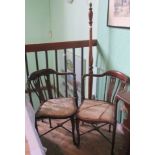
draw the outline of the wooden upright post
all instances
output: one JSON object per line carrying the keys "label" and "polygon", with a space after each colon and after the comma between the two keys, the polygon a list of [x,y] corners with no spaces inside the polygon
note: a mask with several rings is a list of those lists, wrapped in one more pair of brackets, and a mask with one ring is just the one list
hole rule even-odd
{"label": "wooden upright post", "polygon": [[93,17],[92,4],[91,2],[89,5],[89,15],[88,13],[89,19],[89,38],[90,36],[89,41],[89,73],[90,75],[88,81],[88,98],[91,99],[92,95],[92,89],[93,81],[93,77],[91,76],[93,73],[93,62],[92,47],[92,24],[93,22],[92,21]]}

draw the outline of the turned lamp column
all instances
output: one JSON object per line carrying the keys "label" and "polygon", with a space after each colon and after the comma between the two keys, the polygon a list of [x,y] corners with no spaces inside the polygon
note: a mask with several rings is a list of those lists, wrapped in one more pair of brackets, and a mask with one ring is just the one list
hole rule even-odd
{"label": "turned lamp column", "polygon": [[[89,20],[89,38],[90,36],[89,41],[89,74],[92,75],[93,73],[93,62],[92,47],[92,25],[93,21],[92,23],[93,14],[92,7],[92,3],[90,3],[89,6],[89,14],[88,12]],[[88,83],[88,98],[91,99],[92,97],[92,92],[93,78],[92,76],[89,76]]]}

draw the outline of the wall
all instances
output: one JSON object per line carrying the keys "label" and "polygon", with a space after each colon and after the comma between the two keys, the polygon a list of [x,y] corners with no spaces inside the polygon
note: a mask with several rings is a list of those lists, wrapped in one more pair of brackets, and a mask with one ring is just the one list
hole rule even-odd
{"label": "wall", "polygon": [[[89,39],[89,34],[88,13],[89,5],[87,0],[74,0],[71,4],[69,3],[65,0],[51,0],[51,23],[52,35],[52,39],[55,41],[65,41],[78,40]],[[93,0],[93,10],[94,14],[93,33],[94,38],[98,37],[97,36],[97,11],[98,3]]]}
{"label": "wall", "polygon": [[49,34],[50,32],[50,9],[49,4],[50,6],[50,0],[25,0],[25,40],[26,44],[34,43],[49,42],[51,39]]}
{"label": "wall", "polygon": [[[50,10],[50,0],[25,0],[25,43],[28,44],[38,43],[51,42],[52,38],[51,40],[50,33],[49,35],[51,29]],[[28,59],[30,71],[30,73],[36,70],[35,57],[34,53],[30,53],[26,55],[28,55]],[[45,66],[45,58],[44,54],[39,52],[38,56],[39,62],[39,69],[44,68]],[[51,54],[49,56],[51,59]],[[49,61],[50,63],[52,62],[50,61]]]}
{"label": "wall", "polygon": [[109,69],[113,69],[124,72],[126,74],[129,76],[130,74],[130,30],[128,29],[124,29],[107,27],[107,14],[108,4],[108,0],[101,0],[99,1],[98,24],[98,30],[97,37],[99,45],[98,48],[98,55],[97,66],[103,69],[104,71]]}

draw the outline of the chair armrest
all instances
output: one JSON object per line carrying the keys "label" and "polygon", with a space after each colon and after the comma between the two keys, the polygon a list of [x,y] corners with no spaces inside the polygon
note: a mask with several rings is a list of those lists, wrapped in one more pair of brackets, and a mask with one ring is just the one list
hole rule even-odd
{"label": "chair armrest", "polygon": [[104,73],[100,74],[87,74],[83,75],[83,79],[89,76],[98,77],[103,77],[104,75]]}
{"label": "chair armrest", "polygon": [[58,72],[57,75],[71,75],[76,76],[75,73],[71,72]]}
{"label": "chair armrest", "polygon": [[109,70],[105,72],[100,74],[87,74],[83,75],[83,79],[88,76],[98,77],[109,76],[114,76],[124,81],[128,81],[126,82],[130,83],[130,78],[128,77],[123,73],[118,71],[113,70]]}

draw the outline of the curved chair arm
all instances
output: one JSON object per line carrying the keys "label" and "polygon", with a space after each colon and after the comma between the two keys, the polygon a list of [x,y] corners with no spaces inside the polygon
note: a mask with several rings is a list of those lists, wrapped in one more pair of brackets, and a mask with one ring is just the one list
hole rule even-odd
{"label": "curved chair arm", "polygon": [[105,72],[100,74],[87,74],[83,75],[83,79],[86,77],[91,76],[95,77],[99,77],[108,76],[109,75],[110,76],[114,76],[119,78],[123,80],[124,81],[129,82],[129,80],[130,82],[129,77],[127,77],[124,73],[117,71],[113,70],[109,70]]}
{"label": "curved chair arm", "polygon": [[90,76],[99,78],[102,77],[107,76],[111,76],[119,79],[125,82],[123,83],[125,84],[130,83],[130,78],[123,73],[115,70],[109,70],[105,72],[100,74],[84,74],[82,78],[82,101],[85,97],[85,93],[84,95],[85,92],[84,87],[85,83],[85,79],[86,77],[90,77]]}

